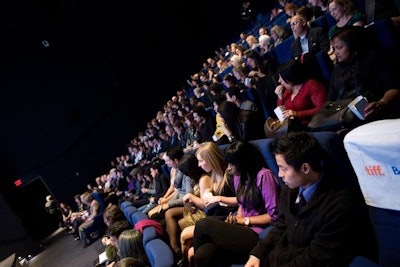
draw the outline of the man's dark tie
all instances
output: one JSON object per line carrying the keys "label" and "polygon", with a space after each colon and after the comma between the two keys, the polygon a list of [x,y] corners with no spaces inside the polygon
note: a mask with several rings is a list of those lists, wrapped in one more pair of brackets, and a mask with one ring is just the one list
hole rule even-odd
{"label": "man's dark tie", "polygon": [[299,192],[298,201],[296,201],[296,210],[298,214],[301,209],[307,202],[303,195],[302,191],[300,194]]}

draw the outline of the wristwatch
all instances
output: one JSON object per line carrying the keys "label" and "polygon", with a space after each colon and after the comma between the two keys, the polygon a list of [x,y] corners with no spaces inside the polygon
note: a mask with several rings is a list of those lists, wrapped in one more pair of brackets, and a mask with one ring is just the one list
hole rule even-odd
{"label": "wristwatch", "polygon": [[249,217],[245,217],[244,221],[244,225],[249,226],[250,222],[250,218]]}

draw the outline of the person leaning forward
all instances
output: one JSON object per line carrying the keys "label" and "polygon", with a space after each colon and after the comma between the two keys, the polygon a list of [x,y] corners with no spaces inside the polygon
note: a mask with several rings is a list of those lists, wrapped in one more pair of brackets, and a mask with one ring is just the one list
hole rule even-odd
{"label": "person leaning forward", "polygon": [[[272,149],[279,168],[279,175],[285,183],[280,194],[279,213],[273,229],[251,250],[250,255],[245,267],[251,267],[266,266],[270,267],[287,266],[305,267],[318,266],[348,266],[354,257],[360,253],[359,249],[362,247],[359,228],[361,221],[360,211],[353,196],[348,188],[341,187],[337,182],[340,178],[324,168],[329,164],[322,159],[323,151],[318,141],[308,132],[290,132],[275,140],[272,145]],[[305,204],[298,210],[300,199],[300,192],[305,197]]]}

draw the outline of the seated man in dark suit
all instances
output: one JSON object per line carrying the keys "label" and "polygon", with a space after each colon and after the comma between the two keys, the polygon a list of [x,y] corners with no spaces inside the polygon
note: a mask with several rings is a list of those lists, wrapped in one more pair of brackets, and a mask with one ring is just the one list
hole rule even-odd
{"label": "seated man in dark suit", "polygon": [[291,18],[290,23],[293,34],[295,39],[291,45],[291,55],[293,59],[300,58],[302,54],[310,53],[315,54],[321,51],[328,52],[330,49],[330,44],[327,32],[324,28],[320,27],[316,27],[310,28],[307,25],[307,19],[301,15],[297,14]]}
{"label": "seated man in dark suit", "polygon": [[318,52],[322,51],[324,56],[326,57],[326,61],[330,63],[330,58],[328,54],[330,51],[330,43],[327,31],[324,27],[308,27],[307,20],[303,15],[297,14],[291,18],[290,23],[295,39],[291,44],[291,49],[290,51],[292,59],[298,60],[304,65],[309,77],[313,78],[323,83],[324,82],[319,65],[315,57]]}

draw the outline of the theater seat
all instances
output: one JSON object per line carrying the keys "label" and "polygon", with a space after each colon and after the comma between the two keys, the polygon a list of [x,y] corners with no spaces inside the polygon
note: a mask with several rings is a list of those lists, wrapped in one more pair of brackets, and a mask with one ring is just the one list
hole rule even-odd
{"label": "theater seat", "polygon": [[143,230],[143,244],[144,246],[150,241],[158,237],[158,235],[155,228],[152,226],[148,226],[150,227],[145,227]]}
{"label": "theater seat", "polygon": [[173,253],[170,247],[162,240],[158,238],[157,238],[148,242],[145,247],[145,250],[150,262],[151,266],[154,267],[170,267],[175,266]]}
{"label": "theater seat", "polygon": [[371,221],[377,239],[379,258],[379,265],[386,267],[400,266],[400,166],[400,119],[387,119],[368,123],[358,127],[349,132],[344,138],[344,145],[350,160],[358,179],[365,202],[368,206]]}
{"label": "theater seat", "polygon": [[138,222],[145,219],[149,219],[148,218],[147,214],[144,213],[140,211],[137,211],[133,213],[130,216],[130,221],[132,225],[134,225]]}
{"label": "theater seat", "polygon": [[333,16],[329,13],[331,12],[325,12],[324,15],[326,18],[326,22],[327,20],[328,26],[329,28],[335,25],[336,23],[336,19],[332,17]]}
{"label": "theater seat", "polygon": [[[338,174],[338,177],[344,178],[343,181],[352,191],[355,197],[360,204],[360,208],[365,208],[365,213],[362,218],[364,223],[360,227],[367,239],[368,235],[373,235],[370,222],[368,217],[367,210],[364,203],[361,191],[358,184],[356,175],[354,171],[343,144],[343,136],[335,132],[325,131],[327,132],[318,132],[312,133],[321,145],[323,149],[327,154],[330,160],[334,166]],[[251,141],[262,153],[270,168],[276,176],[278,173],[278,167],[276,163],[274,155],[270,149],[270,145],[273,139],[261,139]],[[357,256],[349,267],[361,267],[363,263],[368,263],[371,265],[363,265],[366,267],[375,267],[376,263],[364,257]],[[259,235],[260,239],[264,238],[272,228],[274,226],[269,226]],[[243,264],[234,264],[230,267],[243,267]],[[366,240],[366,244],[370,245],[370,240]],[[226,145],[220,147],[225,150]],[[283,185],[283,182],[280,178],[279,180]]]}
{"label": "theater seat", "polygon": [[315,54],[315,58],[318,64],[319,69],[321,78],[321,82],[327,87],[325,88],[329,88],[329,86],[331,78],[331,74],[334,68],[334,65],[328,54],[322,51],[319,51],[319,52]]}
{"label": "theater seat", "polygon": [[321,27],[327,29],[329,29],[329,26],[328,21],[326,16],[322,15],[320,16],[312,21],[311,20],[310,26],[313,27]]}
{"label": "theater seat", "polygon": [[278,62],[278,66],[279,66],[287,62],[291,59],[291,55],[290,48],[291,44],[294,40],[294,36],[292,35],[285,39],[278,45],[274,48],[276,59],[277,64]]}
{"label": "theater seat", "polygon": [[120,207],[123,211],[126,207],[130,206],[133,206],[133,203],[129,201],[123,201],[120,205]]}
{"label": "theater seat", "polygon": [[364,257],[360,256],[356,256],[350,264],[349,267],[381,267],[378,264]]}
{"label": "theater seat", "polygon": [[167,164],[162,164],[161,167],[162,170],[164,175],[169,179],[170,179],[170,170],[171,170],[168,166]]}
{"label": "theater seat", "polygon": [[123,211],[125,215],[125,216],[131,224],[131,215],[136,212],[138,211],[136,207],[132,206],[128,206],[124,209],[123,210]]}
{"label": "theater seat", "polygon": [[92,239],[96,239],[100,237],[106,231],[107,227],[107,226],[104,222],[103,214],[105,209],[105,204],[103,199],[100,194],[96,192],[92,192],[91,194],[94,199],[98,201],[100,205],[100,209],[98,214],[93,218],[94,223],[89,227],[85,230],[85,231],[88,236],[89,234]]}
{"label": "theater seat", "polygon": [[388,49],[394,53],[398,53],[398,49],[400,48],[400,30],[393,23],[390,18],[384,18],[386,19],[381,19],[374,22],[366,26],[367,36],[369,37],[368,41],[372,44],[379,48],[384,49]]}

